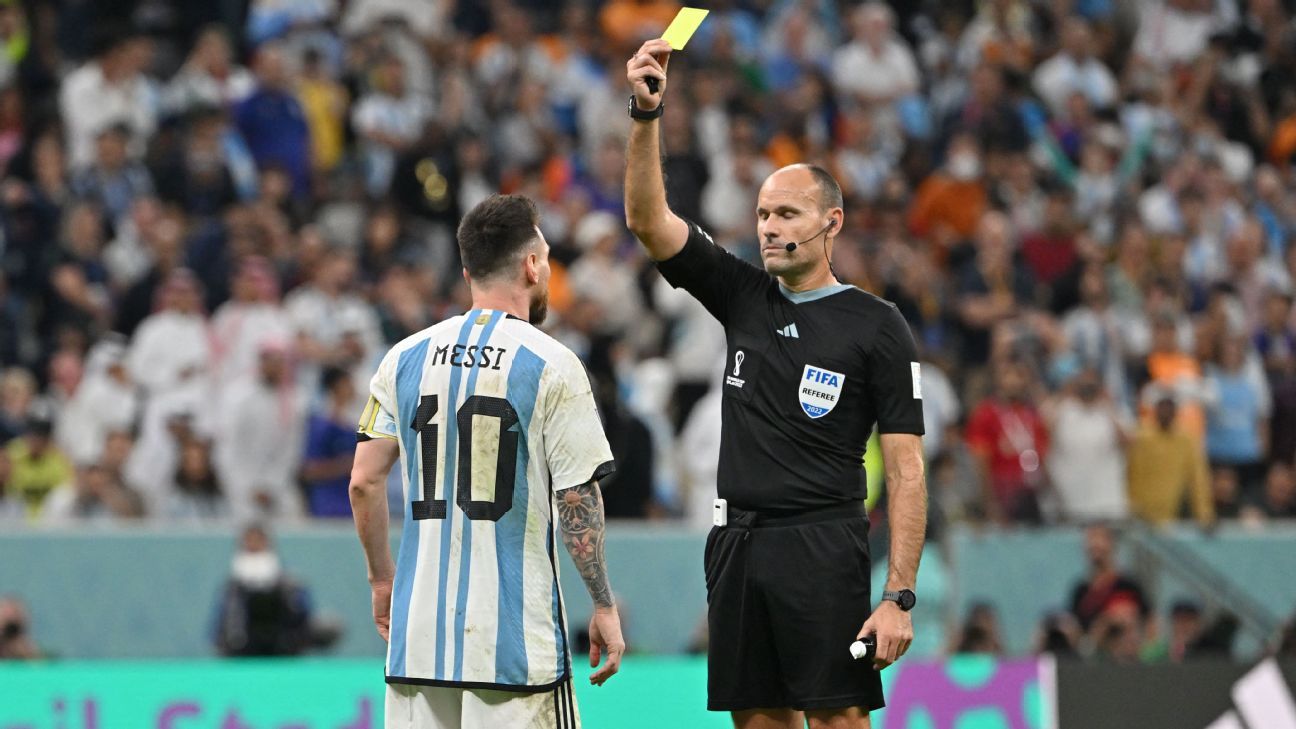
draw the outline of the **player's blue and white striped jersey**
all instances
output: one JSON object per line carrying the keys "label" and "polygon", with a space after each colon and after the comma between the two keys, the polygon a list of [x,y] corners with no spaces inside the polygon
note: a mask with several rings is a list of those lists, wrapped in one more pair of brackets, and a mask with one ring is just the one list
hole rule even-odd
{"label": "player's blue and white striped jersey", "polygon": [[554,492],[599,478],[612,471],[612,456],[597,413],[587,372],[574,353],[526,322],[498,311],[474,310],[426,329],[397,344],[385,357],[371,383],[371,398],[360,423],[359,436],[398,439],[406,513],[394,580],[387,668],[388,681],[543,690],[568,677],[570,667],[555,547]]}

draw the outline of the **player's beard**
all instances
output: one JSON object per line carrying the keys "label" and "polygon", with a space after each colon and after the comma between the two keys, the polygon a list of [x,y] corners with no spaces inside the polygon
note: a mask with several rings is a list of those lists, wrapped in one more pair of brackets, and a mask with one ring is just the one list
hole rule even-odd
{"label": "player's beard", "polygon": [[547,315],[548,301],[548,290],[541,290],[534,295],[530,303],[529,318],[529,322],[533,325],[538,326],[543,323]]}

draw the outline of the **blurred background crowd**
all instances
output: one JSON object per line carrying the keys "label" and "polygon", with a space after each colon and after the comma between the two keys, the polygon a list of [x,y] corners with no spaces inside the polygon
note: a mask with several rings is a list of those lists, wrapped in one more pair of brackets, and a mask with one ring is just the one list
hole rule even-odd
{"label": "blurred background crowd", "polygon": [[[723,333],[694,300],[664,284],[624,227],[622,200],[627,89],[623,63],[642,40],[658,36],[679,6],[672,1],[234,0],[0,0],[0,518],[30,523],[345,518],[353,432],[375,364],[391,343],[469,306],[453,236],[460,214],[494,191],[525,193],[538,201],[555,262],[549,331],[580,354],[590,368],[620,470],[605,484],[610,516],[706,521],[714,491]],[[738,256],[758,263],[753,206],[764,175],[787,162],[815,161],[834,172],[846,190],[846,223],[833,252],[838,277],[898,304],[921,349],[933,533],[956,521],[1026,524],[1239,519],[1250,525],[1296,516],[1296,244],[1296,14],[1284,0],[917,0],[858,4],[828,0],[715,0],[698,36],[672,59],[663,133],[670,204]]]}

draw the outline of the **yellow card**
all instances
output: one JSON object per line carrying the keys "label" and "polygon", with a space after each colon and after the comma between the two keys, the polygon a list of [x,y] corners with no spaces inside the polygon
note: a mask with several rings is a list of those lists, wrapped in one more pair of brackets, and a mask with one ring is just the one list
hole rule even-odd
{"label": "yellow card", "polygon": [[673,50],[682,50],[710,11],[703,9],[684,7],[679,12],[661,37],[667,41]]}

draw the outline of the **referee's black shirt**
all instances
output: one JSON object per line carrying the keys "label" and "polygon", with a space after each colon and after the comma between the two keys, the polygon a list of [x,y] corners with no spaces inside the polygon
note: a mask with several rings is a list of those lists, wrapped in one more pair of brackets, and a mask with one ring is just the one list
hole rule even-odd
{"label": "referee's black shirt", "polygon": [[861,460],[875,421],[881,433],[924,434],[916,347],[906,323],[894,305],[852,286],[839,285],[800,294],[785,290],[770,274],[725,252],[697,225],[689,221],[689,238],[680,253],[657,265],[667,282],[694,295],[725,327],[728,353],[723,382],[722,431],[717,492],[733,506],[746,509],[802,511],[863,500],[867,493]]}

